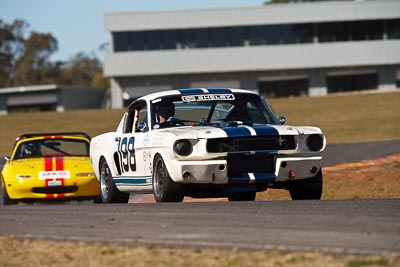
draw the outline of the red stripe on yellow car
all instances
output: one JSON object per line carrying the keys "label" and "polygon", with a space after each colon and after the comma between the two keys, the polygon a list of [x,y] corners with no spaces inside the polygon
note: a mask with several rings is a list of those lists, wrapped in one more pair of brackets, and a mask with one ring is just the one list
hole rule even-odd
{"label": "red stripe on yellow car", "polygon": [[[53,161],[51,157],[45,157],[44,160],[44,167],[45,171],[52,171],[53,169],[52,164],[53,166],[52,161]],[[47,187],[49,186],[49,182],[53,180],[51,179],[46,179],[45,182],[45,186]],[[54,194],[48,194],[47,193],[46,198],[54,198]]]}
{"label": "red stripe on yellow car", "polygon": [[61,136],[45,136],[42,138],[47,139],[60,139],[63,137]]}
{"label": "red stripe on yellow car", "polygon": [[[57,157],[55,158],[56,164],[56,171],[59,171],[64,170],[64,158],[62,157]],[[58,180],[56,181],[60,180],[62,184],[63,187],[64,185],[64,179],[60,178],[55,180]],[[64,197],[64,194],[58,194],[58,197]]]}
{"label": "red stripe on yellow car", "polygon": [[50,157],[45,157],[44,160],[44,167],[45,171],[50,171],[54,170],[52,168],[52,158]]}
{"label": "red stripe on yellow car", "polygon": [[[62,157],[45,157],[44,159],[44,163],[45,171],[60,171],[64,170],[64,158]],[[49,182],[54,181],[59,181],[61,182],[61,186],[64,186],[64,179],[62,178],[58,178],[54,179],[46,179],[45,182],[45,186],[47,187],[49,186]],[[48,194],[47,193],[46,198],[52,198],[63,197],[66,195],[62,194]]]}
{"label": "red stripe on yellow car", "polygon": [[62,157],[57,157],[55,158],[56,164],[56,169],[57,171],[62,170],[64,170],[64,158]]}

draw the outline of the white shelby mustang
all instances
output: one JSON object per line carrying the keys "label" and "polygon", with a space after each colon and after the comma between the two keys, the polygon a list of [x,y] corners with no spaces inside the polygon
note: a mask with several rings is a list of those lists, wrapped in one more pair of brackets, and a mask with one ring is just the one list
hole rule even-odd
{"label": "white shelby mustang", "polygon": [[196,88],[165,91],[144,96],[132,102],[123,116],[116,131],[103,134],[91,139],[90,154],[92,165],[101,186],[101,197],[104,203],[128,202],[129,193],[153,193],[157,202],[181,202],[185,196],[200,198],[211,197],[227,197],[230,201],[255,200],[257,192],[265,191],[269,188],[288,189],[292,199],[320,199],[322,192],[322,172],[321,168],[322,152],[326,145],[325,137],[319,128],[286,126],[284,117],[277,118],[268,104],[259,94],[247,90],[222,88]]}

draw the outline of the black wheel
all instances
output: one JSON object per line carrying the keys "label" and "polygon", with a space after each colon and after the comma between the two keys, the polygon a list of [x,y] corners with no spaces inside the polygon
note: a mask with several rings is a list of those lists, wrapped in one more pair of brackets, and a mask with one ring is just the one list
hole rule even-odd
{"label": "black wheel", "polygon": [[18,200],[12,199],[9,197],[7,192],[3,181],[1,179],[0,184],[0,206],[11,205],[13,205],[18,204]]}
{"label": "black wheel", "polygon": [[127,203],[129,200],[129,195],[128,193],[120,192],[115,185],[109,167],[107,163],[104,159],[102,159],[100,165],[100,177],[101,199],[103,203]]}
{"label": "black wheel", "polygon": [[228,200],[231,201],[255,201],[256,197],[256,192],[236,192],[238,193],[233,193],[228,196]]}
{"label": "black wheel", "polygon": [[318,200],[321,198],[322,194],[323,185],[322,174],[322,170],[320,170],[317,174],[317,175],[311,178],[296,180],[290,183],[289,188],[290,195],[293,201],[294,200]]}
{"label": "black wheel", "polygon": [[153,179],[152,178],[153,184],[153,191],[156,202],[182,202],[184,197],[180,185],[176,183],[172,180],[170,176],[163,160],[161,156],[157,155],[154,160]]}

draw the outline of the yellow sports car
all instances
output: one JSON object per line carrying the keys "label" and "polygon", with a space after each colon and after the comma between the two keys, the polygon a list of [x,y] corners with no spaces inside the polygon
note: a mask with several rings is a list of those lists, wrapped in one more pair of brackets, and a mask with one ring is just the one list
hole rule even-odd
{"label": "yellow sports car", "polygon": [[11,157],[6,157],[6,162],[1,174],[1,190],[0,203],[5,205],[18,203],[19,200],[26,201],[34,199],[90,199],[99,200],[100,190],[100,186],[91,166],[89,156],[90,138],[86,133],[74,132],[72,133],[25,134],[17,138]]}

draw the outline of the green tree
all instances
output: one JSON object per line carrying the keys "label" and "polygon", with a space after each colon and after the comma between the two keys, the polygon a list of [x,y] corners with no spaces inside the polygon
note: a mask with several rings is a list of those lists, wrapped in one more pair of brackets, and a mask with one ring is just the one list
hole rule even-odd
{"label": "green tree", "polygon": [[[25,32],[29,28],[29,24],[22,20],[16,20],[12,23],[8,24],[0,20],[0,87],[29,85],[50,84],[58,84],[102,88],[109,87],[109,80],[102,75],[102,64],[97,57],[88,55],[82,52],[77,54],[69,60],[64,62],[62,61],[54,62],[50,60],[51,55],[58,49],[58,40],[48,33],[31,32],[27,38]],[[105,52],[108,44],[104,44],[99,48]]]}
{"label": "green tree", "polygon": [[0,87],[11,86],[14,84],[13,80],[15,72],[16,63],[23,53],[24,51],[24,40],[23,36],[25,32],[25,30],[29,27],[28,23],[22,20],[14,20],[14,22],[10,24],[5,23],[4,21],[0,20]]}
{"label": "green tree", "polygon": [[30,36],[25,40],[24,45],[24,51],[23,55],[19,58],[16,64],[14,80],[16,84],[21,85],[42,84],[44,80],[46,80],[46,75],[53,66],[50,61],[50,57],[57,49],[58,44],[56,39],[50,34],[46,34],[34,32],[31,32]]}
{"label": "green tree", "polygon": [[109,80],[105,78],[102,74],[102,64],[97,57],[93,56],[80,52],[72,58],[65,64],[63,74],[61,79],[63,84],[69,84],[71,85],[82,86],[100,88],[104,88],[109,87]]}

